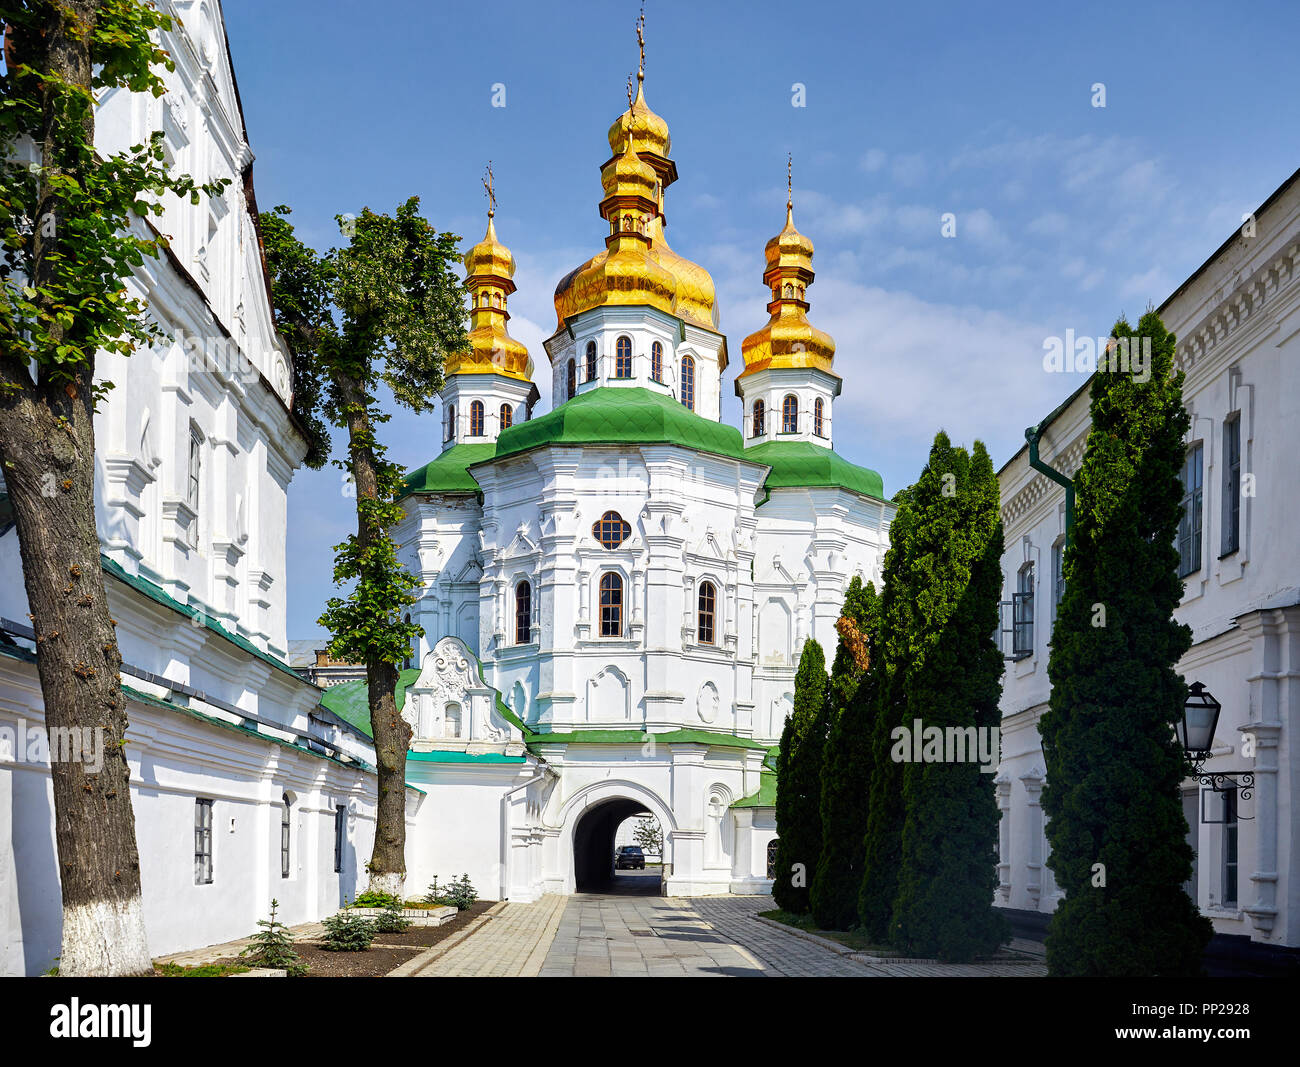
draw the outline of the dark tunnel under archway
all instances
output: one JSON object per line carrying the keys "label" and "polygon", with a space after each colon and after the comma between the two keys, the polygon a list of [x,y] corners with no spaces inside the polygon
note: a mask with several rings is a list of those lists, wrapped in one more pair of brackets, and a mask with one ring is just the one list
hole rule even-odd
{"label": "dark tunnel under archway", "polygon": [[619,826],[629,817],[651,814],[643,803],[625,798],[613,798],[592,806],[583,813],[574,829],[573,847],[575,886],[577,892],[608,892],[614,885],[614,839]]}

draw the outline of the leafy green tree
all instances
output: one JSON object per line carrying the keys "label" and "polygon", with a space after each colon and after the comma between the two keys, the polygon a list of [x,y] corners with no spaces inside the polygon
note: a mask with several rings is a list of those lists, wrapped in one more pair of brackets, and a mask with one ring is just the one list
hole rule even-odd
{"label": "leafy green tree", "polygon": [[783,730],[777,762],[777,793],[775,809],[778,840],[773,896],[779,907],[794,913],[806,913],[809,907],[808,883],[816,867],[821,846],[820,803],[820,776],[824,741],[829,724],[827,693],[828,683],[822,646],[810,637],[804,644],[796,674],[792,713]]}
{"label": "leafy green tree", "polygon": [[308,462],[322,465],[330,449],[325,421],[347,430],[347,456],[335,464],[345,472],[356,501],[357,533],[336,547],[335,583],[352,587],[346,596],[331,598],[319,622],[331,631],[330,655],[366,666],[369,706],[378,770],[378,802],[374,848],[368,867],[370,890],[401,896],[405,875],[405,764],[412,731],[398,711],[395,693],[399,670],[419,632],[419,625],[403,621],[404,610],[415,601],[416,578],[400,565],[391,531],[402,518],[402,468],[388,460],[376,430],[390,417],[381,406],[381,386],[401,405],[415,412],[430,411],[442,386],[445,355],[466,346],[464,289],[453,267],[459,262],[457,235],[436,232],[419,213],[419,199],[412,197],[389,216],[365,210],[354,220],[338,220],[350,239],[347,245],[320,256],[297,239],[284,206],[260,216],[279,325],[296,357],[295,383],[303,387],[297,398],[304,421],[316,437]]}
{"label": "leafy green tree", "polygon": [[663,834],[658,820],[652,817],[647,817],[639,820],[634,830],[634,839],[647,855],[656,855],[662,857],[663,847]]}
{"label": "leafy green tree", "polygon": [[[897,887],[890,942],[910,954],[961,962],[994,951],[1009,935],[1004,918],[991,905],[996,885],[997,808],[992,775],[999,753],[990,746],[998,723],[1003,659],[996,642],[1003,542],[997,476],[983,443],[976,442],[971,456],[940,435],[908,502],[916,518],[908,545],[920,583],[914,587],[913,656],[906,669],[906,727],[960,732],[966,751],[943,761],[907,762],[903,769],[904,816]],[[981,748],[993,760],[993,768],[979,762]]]}
{"label": "leafy green tree", "polygon": [[871,769],[870,744],[872,717],[875,709],[874,664],[878,643],[879,599],[872,584],[853,578],[837,628],[840,638],[829,684],[829,700],[841,710],[834,712],[825,750],[821,790],[822,849],[810,888],[811,910],[819,928],[847,930],[857,923]]}
{"label": "leafy green tree", "polygon": [[0,77],[0,463],[18,534],[25,590],[36,636],[37,664],[47,730],[101,731],[105,760],[93,774],[83,762],[56,760],[51,771],[63,913],[60,973],[67,976],[153,974],[141,909],[140,869],[125,751],[126,706],[120,682],[121,659],[103,583],[94,508],[95,406],[108,386],[95,381],[95,357],[100,350],[123,356],[161,336],[125,283],[148,258],[156,258],[167,242],[147,224],[171,198],[217,195],[223,183],[200,186],[167,168],[161,131],[125,152],[103,155],[95,149],[95,93],[112,88],[161,96],[165,88],[156,68],[174,66],[150,35],[171,28],[170,18],[139,0],[5,0],[0,6],[7,67]]}
{"label": "leafy green tree", "polygon": [[1047,939],[1048,970],[1055,975],[1195,975],[1212,929],[1183,887],[1191,875],[1193,859],[1180,794],[1186,759],[1173,733],[1188,691],[1174,666],[1190,646],[1190,629],[1172,620],[1182,592],[1175,538],[1179,522],[1184,441],[1190,423],[1181,398],[1183,375],[1173,367],[1175,340],[1153,311],[1145,313],[1135,331],[1121,318],[1112,335],[1134,345],[1150,339],[1150,378],[1143,383],[1130,374],[1097,372],[1091,384],[1091,427],[1076,487],[1075,523],[1064,561],[1066,590],[1058,608],[1048,669],[1052,686],[1049,708],[1039,721],[1047,770],[1043,801],[1052,853],[1048,861],[1065,896],[1054,913]]}

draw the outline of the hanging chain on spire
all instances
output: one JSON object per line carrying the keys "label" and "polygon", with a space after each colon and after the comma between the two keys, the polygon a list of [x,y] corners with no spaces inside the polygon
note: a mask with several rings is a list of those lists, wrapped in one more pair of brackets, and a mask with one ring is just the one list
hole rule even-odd
{"label": "hanging chain on spire", "polygon": [[489,201],[489,209],[488,214],[489,220],[493,218],[495,213],[496,201],[494,189],[494,181],[491,161],[489,160],[486,170],[486,176],[483,180],[483,185]]}
{"label": "hanging chain on spire", "polygon": [[787,201],[787,207],[788,211],[792,211],[792,153],[788,153],[787,172],[787,190],[788,194]]}
{"label": "hanging chain on spire", "polygon": [[644,81],[645,65],[645,46],[644,31],[645,21],[644,0],[643,0],[637,24],[637,35],[639,50],[639,65],[637,77],[638,82]]}

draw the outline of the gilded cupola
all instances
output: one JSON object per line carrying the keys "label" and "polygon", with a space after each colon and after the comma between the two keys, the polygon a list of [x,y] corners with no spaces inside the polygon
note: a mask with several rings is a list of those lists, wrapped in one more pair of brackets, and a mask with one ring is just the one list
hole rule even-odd
{"label": "gilded cupola", "polygon": [[511,251],[498,240],[494,226],[495,196],[490,165],[484,184],[489,198],[488,224],[484,238],[465,253],[463,260],[466,270],[465,284],[470,296],[469,346],[463,351],[449,356],[445,368],[446,375],[473,373],[497,373],[523,381],[531,381],[534,366],[526,346],[509,335],[506,325],[509,319],[508,300],[516,288],[513,282],[515,263]]}
{"label": "gilded cupola", "polygon": [[834,339],[808,322],[807,288],[812,284],[815,275],[812,269],[813,243],[798,231],[793,222],[792,191],[788,177],[787,217],[784,228],[765,247],[766,264],[763,281],[771,289],[772,297],[767,307],[770,317],[768,324],[741,342],[745,369],[739,377],[769,368],[816,368],[831,374],[835,348]]}
{"label": "gilded cupola", "polygon": [[[647,106],[644,90],[644,14],[637,23],[640,60],[634,93],[629,78],[628,107],[610,128],[608,139],[613,154],[600,170],[604,194],[599,210],[610,226],[605,249],[560,280],[554,295],[558,330],[571,318],[595,307],[614,304],[651,306],[709,330],[717,330],[714,283],[706,270],[672,251],[665,238],[664,190],[677,179],[676,166],[669,156],[671,141],[667,123]],[[721,356],[725,367],[725,345]]]}

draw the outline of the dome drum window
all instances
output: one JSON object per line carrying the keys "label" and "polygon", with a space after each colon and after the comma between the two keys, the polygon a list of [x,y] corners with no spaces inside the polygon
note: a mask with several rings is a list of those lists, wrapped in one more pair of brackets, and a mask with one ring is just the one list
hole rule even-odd
{"label": "dome drum window", "polygon": [[793,395],[787,395],[784,399],[782,405],[782,433],[798,433],[798,399]]}
{"label": "dome drum window", "polygon": [[656,341],[652,343],[651,352],[651,377],[656,382],[663,382],[663,346],[661,342]]}
{"label": "dome drum window", "polygon": [[499,418],[500,416],[500,428],[503,430],[512,426],[513,422],[513,412],[511,406],[507,403],[503,403],[500,407]]}
{"label": "dome drum window", "polygon": [[765,404],[762,399],[755,399],[752,410],[752,417],[751,436],[755,438],[761,437],[765,435],[765,417],[766,413]]}
{"label": "dome drum window", "polygon": [[817,398],[814,405],[813,422],[813,432],[815,436],[824,437],[824,402],[822,398]]}
{"label": "dome drum window", "polygon": [[594,381],[597,376],[597,351],[595,342],[592,341],[587,344],[585,352],[585,372],[584,381],[589,382]]}
{"label": "dome drum window", "polygon": [[469,435],[473,437],[479,437],[484,436],[484,406],[481,401],[475,400],[470,407],[470,422]]}
{"label": "dome drum window", "polygon": [[695,363],[693,358],[688,355],[683,358],[681,365],[681,380],[680,401],[688,410],[695,411]]}
{"label": "dome drum window", "polygon": [[632,343],[630,338],[624,335],[617,338],[616,347],[615,377],[619,379],[630,379],[632,375]]}

